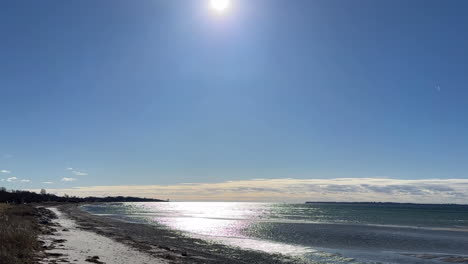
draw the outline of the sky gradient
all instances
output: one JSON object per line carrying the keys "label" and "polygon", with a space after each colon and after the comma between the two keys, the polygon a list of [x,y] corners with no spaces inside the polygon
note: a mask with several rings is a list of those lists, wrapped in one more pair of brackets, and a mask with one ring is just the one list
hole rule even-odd
{"label": "sky gradient", "polygon": [[[180,186],[184,183],[221,185],[229,181],[259,183],[251,179],[268,179],[319,180],[315,186],[334,185],[327,180],[347,178],[361,179],[359,184],[375,184],[372,179],[388,179],[387,184],[401,186],[398,181],[417,185],[419,180],[441,179],[454,200],[468,202],[468,193],[455,190],[451,179],[462,181],[468,178],[468,33],[468,2],[460,0],[447,1],[417,0],[412,1],[264,0],[232,0],[231,7],[222,14],[212,11],[207,0],[144,0],[138,1],[108,0],[94,1],[24,0],[1,2],[0,7],[0,186],[21,189],[82,190],[75,187],[117,186]],[[361,192],[356,190],[355,199],[375,199]],[[185,193],[186,200],[201,200]],[[310,197],[321,192],[315,189],[310,189]],[[164,198],[172,198],[171,192],[164,192]],[[172,194],[181,201],[185,196]],[[266,188],[271,182],[261,182]],[[336,199],[345,199],[336,193]],[[114,194],[122,191],[116,187]]]}

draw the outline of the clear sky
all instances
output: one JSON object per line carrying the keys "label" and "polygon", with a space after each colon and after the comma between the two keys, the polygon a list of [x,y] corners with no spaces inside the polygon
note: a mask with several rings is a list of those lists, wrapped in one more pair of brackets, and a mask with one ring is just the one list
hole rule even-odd
{"label": "clear sky", "polygon": [[468,2],[461,0],[444,1],[416,0],[355,1],[333,0],[233,0],[225,11],[213,11],[208,0],[90,0],[72,1],[50,0],[3,1],[0,6],[0,171],[1,185],[11,188],[36,189],[68,189],[73,187],[146,185],[177,186],[182,183],[198,183],[209,184],[256,179],[291,179],[302,180],[352,178],[381,178],[407,181],[433,179],[468,179]]}

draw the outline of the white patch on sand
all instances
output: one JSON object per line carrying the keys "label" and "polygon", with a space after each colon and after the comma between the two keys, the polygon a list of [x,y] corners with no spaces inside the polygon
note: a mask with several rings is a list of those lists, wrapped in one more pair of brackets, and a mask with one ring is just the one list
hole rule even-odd
{"label": "white patch on sand", "polygon": [[[51,243],[51,241],[59,239],[64,239],[65,241],[55,248],[51,250],[46,250],[47,253],[55,253],[64,254],[57,259],[63,259],[75,264],[91,264],[85,260],[89,257],[98,256],[100,261],[109,264],[126,264],[130,263],[135,264],[164,264],[169,262],[153,257],[148,254],[139,251],[128,246],[101,235],[91,232],[79,229],[75,221],[68,218],[56,208],[46,208],[57,214],[58,218],[53,220],[53,222],[59,224],[58,231],[53,235],[45,235],[40,238],[46,242],[46,245]],[[48,258],[40,263],[50,263]],[[62,231],[67,228],[70,231]]]}

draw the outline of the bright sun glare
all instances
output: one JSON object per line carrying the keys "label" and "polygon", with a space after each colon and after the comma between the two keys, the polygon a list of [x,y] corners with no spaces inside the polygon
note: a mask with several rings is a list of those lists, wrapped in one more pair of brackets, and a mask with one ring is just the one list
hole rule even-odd
{"label": "bright sun glare", "polygon": [[230,0],[211,0],[211,7],[215,10],[221,12],[227,9],[230,5]]}

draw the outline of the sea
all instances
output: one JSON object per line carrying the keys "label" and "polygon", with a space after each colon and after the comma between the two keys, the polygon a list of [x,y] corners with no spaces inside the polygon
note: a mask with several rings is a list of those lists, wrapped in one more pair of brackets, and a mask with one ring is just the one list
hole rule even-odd
{"label": "sea", "polygon": [[161,226],[181,232],[185,235],[231,246],[251,250],[256,250],[274,254],[278,253],[295,256],[309,263],[330,263],[334,264],[353,263],[468,263],[468,205],[432,205],[373,203],[305,203],[301,204],[269,203],[199,202],[143,202],[141,203],[114,203],[85,205],[81,208],[90,213],[136,223]]}

